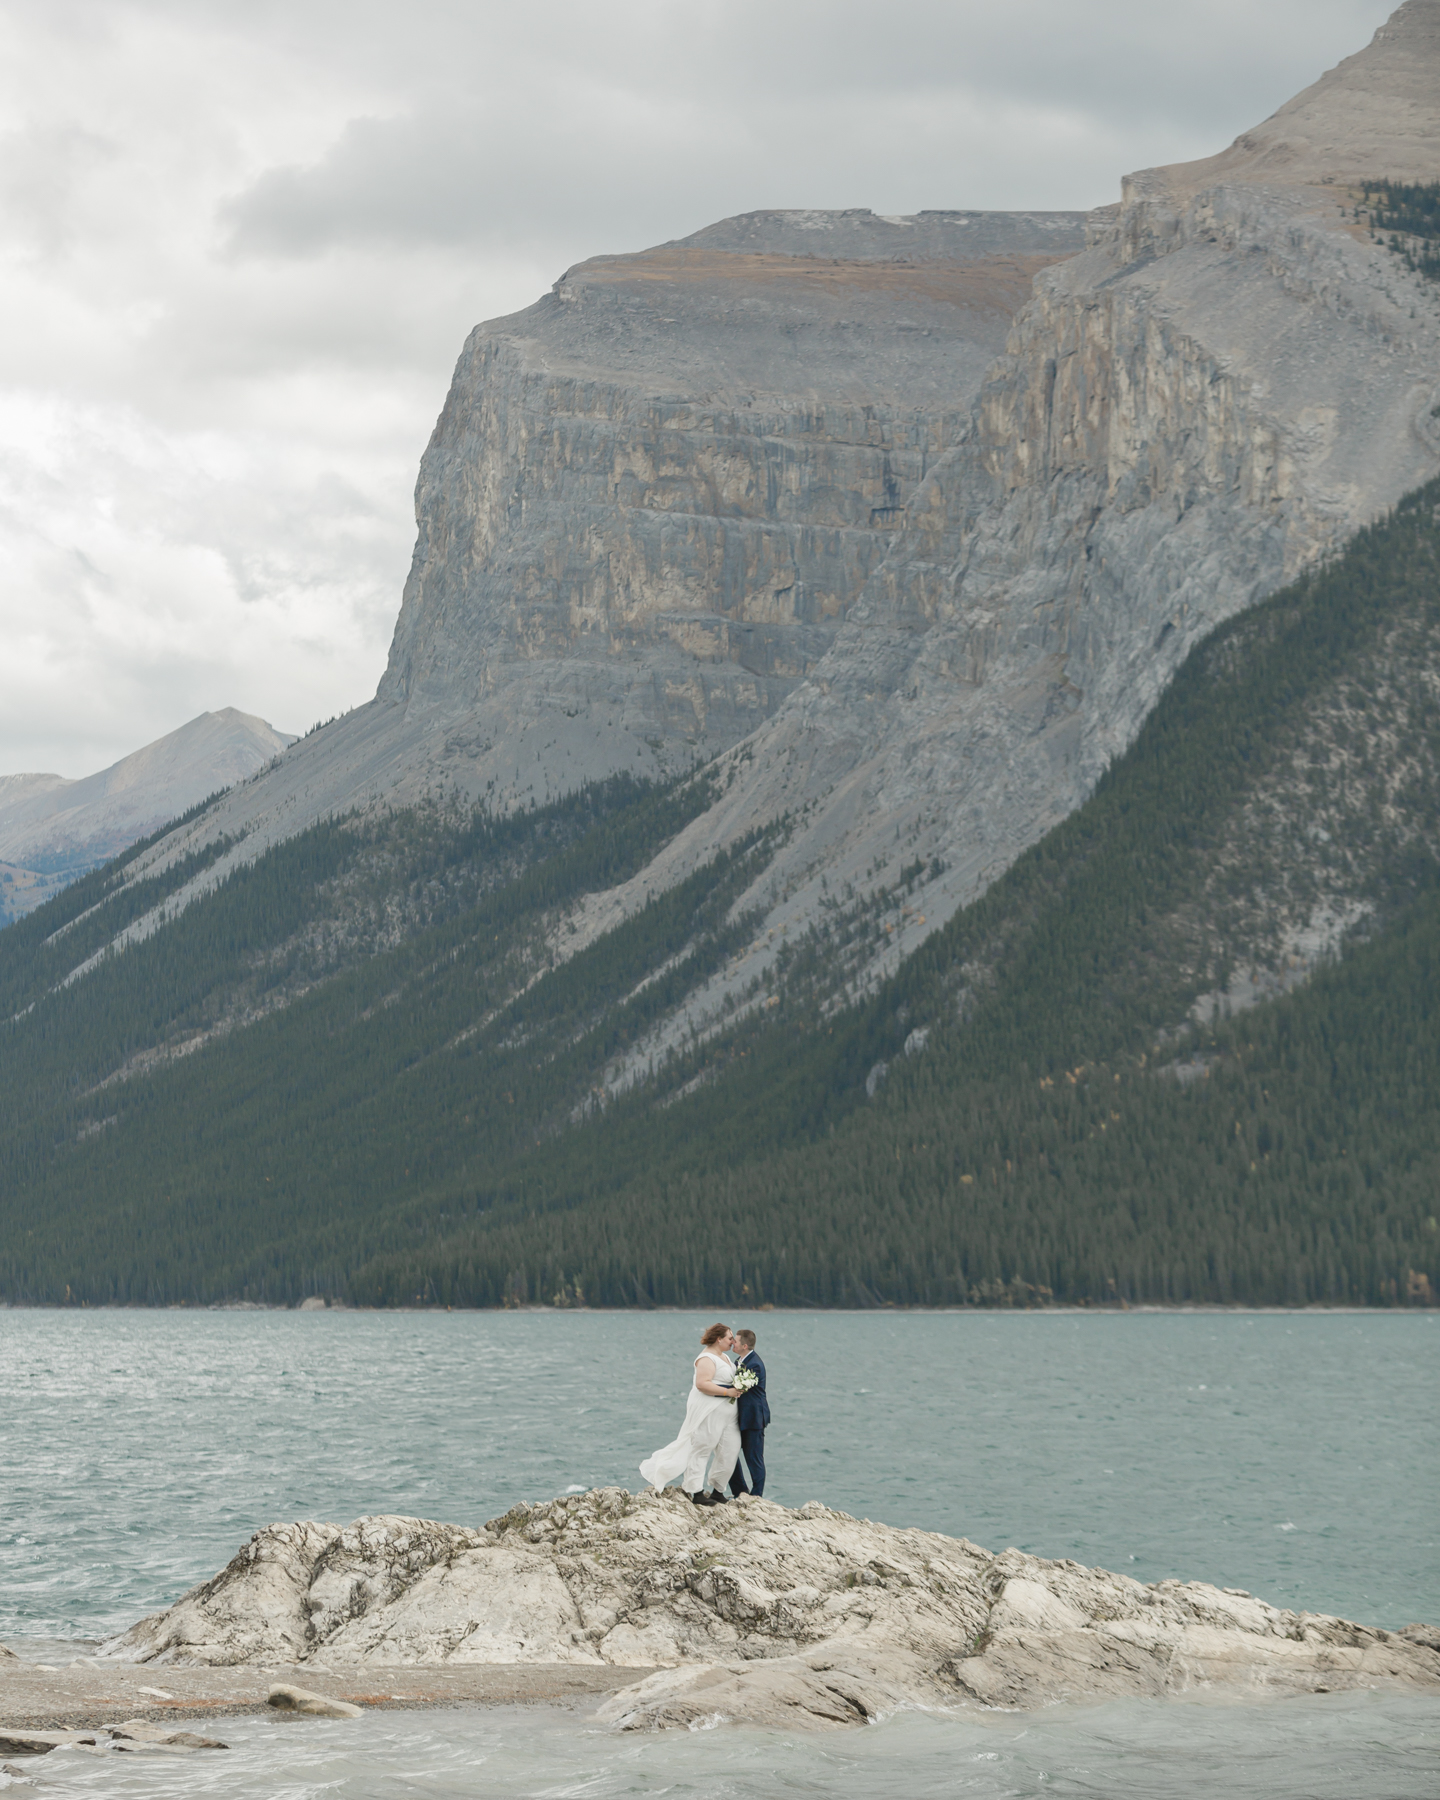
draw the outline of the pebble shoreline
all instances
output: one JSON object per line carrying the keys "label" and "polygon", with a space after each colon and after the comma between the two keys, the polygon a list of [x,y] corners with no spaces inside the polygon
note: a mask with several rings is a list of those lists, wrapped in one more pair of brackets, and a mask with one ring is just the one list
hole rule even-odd
{"label": "pebble shoreline", "polygon": [[[185,1730],[205,1719],[252,1715],[284,1718],[268,1704],[268,1690],[274,1682],[294,1682],[316,1692],[371,1709],[417,1709],[538,1705],[588,1708],[648,1673],[644,1670],[553,1665],[484,1665],[442,1669],[376,1665],[332,1676],[310,1665],[230,1668],[166,1668],[162,1677],[143,1665],[110,1662],[50,1671],[8,1657],[0,1666],[0,1725],[38,1730],[93,1730],[139,1718]],[[174,1697],[163,1700],[145,1690],[159,1686]]]}

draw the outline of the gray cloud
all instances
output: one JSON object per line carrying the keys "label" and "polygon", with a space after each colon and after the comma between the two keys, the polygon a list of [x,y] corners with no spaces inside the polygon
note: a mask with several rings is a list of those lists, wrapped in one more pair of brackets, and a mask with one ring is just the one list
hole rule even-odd
{"label": "gray cloud", "polygon": [[315,256],[339,244],[473,246],[570,244],[573,254],[644,244],[749,207],[870,205],[906,212],[927,204],[1085,206],[1111,198],[1127,169],[1217,149],[1317,74],[1316,47],[1357,48],[1383,9],[1349,0],[1314,0],[1265,9],[1215,0],[1183,10],[1122,3],[1077,9],[1071,0],[1030,0],[1004,8],[923,1],[892,9],[877,32],[872,8],[833,3],[771,7],[738,0],[683,35],[609,30],[613,8],[548,7],[553,32],[541,61],[530,44],[502,44],[451,19],[444,66],[428,70],[411,105],[391,116],[353,118],[318,160],[271,169],[220,209],[237,255]]}
{"label": "gray cloud", "polygon": [[0,771],[39,766],[84,774],[205,709],[234,704],[292,729],[368,697],[382,668],[413,532],[410,498],[416,466],[462,340],[475,321],[523,307],[574,261],[680,236],[733,212],[768,206],[1085,206],[1113,198],[1127,169],[1212,152],[1365,41],[1391,8],[1378,0],[1193,0],[1183,8],[1142,0],[904,0],[882,12],[852,0],[539,0],[0,0],[7,52],[0,68],[0,549],[8,574],[0,593]]}

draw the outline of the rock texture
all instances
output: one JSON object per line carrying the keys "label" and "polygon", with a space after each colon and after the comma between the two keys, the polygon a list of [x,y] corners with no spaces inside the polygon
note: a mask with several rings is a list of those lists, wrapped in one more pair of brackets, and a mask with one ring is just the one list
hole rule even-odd
{"label": "rock texture", "polygon": [[[417,487],[418,548],[377,699],[306,742],[221,807],[201,831],[248,832],[238,858],[334,809],[451,790],[509,805],[621,767],[659,774],[720,754],[724,796],[627,886],[594,898],[556,936],[555,955],[568,955],[742,834],[784,814],[794,823],[787,846],[748,898],[774,929],[634,1053],[635,1068],[748,995],[786,936],[826,918],[841,893],[860,906],[919,860],[933,876],[860,981],[882,974],[1084,798],[1203,633],[1284,582],[1440,467],[1440,291],[1355,224],[1349,184],[1382,174],[1440,178],[1440,4],[1409,0],[1372,42],[1216,159],[1133,176],[1082,233],[1075,215],[753,213],[652,251],[582,264],[528,311],[478,328],[465,347]],[[177,833],[155,856],[178,857],[193,841]]]}
{"label": "rock texture", "polygon": [[100,1753],[143,1750],[172,1754],[184,1754],[196,1750],[229,1748],[223,1741],[182,1730],[167,1730],[144,1720],[138,1719],[89,1731],[67,1730],[46,1730],[0,1725],[0,1755],[40,1756],[62,1747],[80,1747]]}
{"label": "rock texture", "polygon": [[214,793],[249,778],[279,756],[294,739],[275,730],[262,719],[228,708],[205,714],[98,773],[75,781],[51,774],[0,775],[0,921],[23,915],[77,876],[113,856]]}
{"label": "rock texture", "polygon": [[[598,259],[571,271],[536,308],[471,336],[421,472],[416,555],[379,699],[426,718],[451,717],[494,695],[490,779],[513,791],[572,786],[593,754],[665,770],[717,752],[761,726],[823,657],[930,464],[957,438],[980,382],[1039,269],[1081,247],[1079,215],[927,215],[899,221],[860,215],[752,215],[636,257]],[[562,721],[584,716],[590,728],[573,741]]]}
{"label": "rock texture", "polygon": [[329,1718],[356,1718],[362,1716],[363,1708],[352,1703],[337,1699],[286,1683],[273,1683],[268,1690],[267,1705],[279,1711]]}
{"label": "rock texture", "polygon": [[507,803],[558,792],[618,769],[667,774],[733,745],[772,717],[832,645],[837,626],[882,558],[916,484],[959,433],[1037,271],[1083,247],[1083,214],[936,212],[895,219],[858,211],[753,213],[637,255],[595,259],[570,270],[529,310],[478,326],[465,346],[416,486],[418,539],[387,669],[375,700],[308,740],[254,793],[235,797],[213,829],[250,831],[247,853],[337,807],[453,789]]}
{"label": "rock texture", "polygon": [[527,1663],[625,1666],[650,1672],[606,1701],[599,1716],[629,1728],[743,1717],[747,1723],[854,1724],[912,1701],[1033,1707],[1068,1698],[1174,1694],[1212,1687],[1263,1695],[1393,1686],[1440,1692],[1440,1633],[1416,1625],[1399,1634],[1269,1606],[1245,1593],[1171,1580],[1155,1585],[1010,1550],[996,1556],[964,1540],[869,1523],[812,1503],[794,1511],[747,1497],[723,1509],[696,1509],[681,1495],[606,1490],[516,1509],[479,1530],[395,1517],[364,1518],[351,1525],[275,1525],[257,1534],[219,1575],[106,1646],[108,1654],[150,1662],[307,1664],[330,1671],[362,1666]]}

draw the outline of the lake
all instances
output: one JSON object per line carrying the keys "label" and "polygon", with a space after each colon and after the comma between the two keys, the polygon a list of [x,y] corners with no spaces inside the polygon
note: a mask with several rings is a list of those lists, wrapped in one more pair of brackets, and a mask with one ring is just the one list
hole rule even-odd
{"label": "lake", "polygon": [[[1391,1626],[1440,1617],[1435,1397],[1440,1388],[1440,1317],[1434,1314],[1131,1313],[768,1313],[749,1318],[770,1371],[769,1497],[794,1506],[813,1498],[858,1515],[1107,1567],[1151,1582],[1171,1575],[1249,1589],[1270,1602]],[[0,1639],[33,1661],[121,1628],[216,1571],[261,1524],[395,1512],[475,1525],[522,1500],[613,1482],[639,1489],[638,1461],[675,1434],[702,1316],[685,1313],[0,1312],[6,1403],[0,1416]],[[287,1758],[286,1792],[358,1795],[487,1791],[510,1793],[832,1793],[1119,1794],[1415,1795],[1440,1789],[1440,1702],[1339,1694],[1264,1706],[1133,1703],[1019,1715],[905,1715],[840,1740],[729,1731],[702,1740],[610,1738],[560,1714],[382,1714],[347,1735],[324,1728],[306,1739],[307,1775],[289,1765],[302,1740],[268,1720],[226,1722],[237,1752],[201,1784],[216,1794],[273,1791],[277,1754]],[[199,1772],[128,1765],[120,1791],[194,1793]],[[67,1780],[116,1791],[114,1765],[67,1755]]]}

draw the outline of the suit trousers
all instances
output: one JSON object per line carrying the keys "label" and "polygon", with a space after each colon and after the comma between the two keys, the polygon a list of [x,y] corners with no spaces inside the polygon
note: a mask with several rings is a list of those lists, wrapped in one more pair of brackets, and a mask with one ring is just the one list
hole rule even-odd
{"label": "suit trousers", "polygon": [[758,1497],[763,1497],[766,1474],[764,1452],[765,1427],[744,1430],[740,1434],[740,1447],[752,1480],[748,1491],[743,1481],[740,1467],[737,1462],[729,1483],[731,1492],[734,1496],[747,1491]]}

